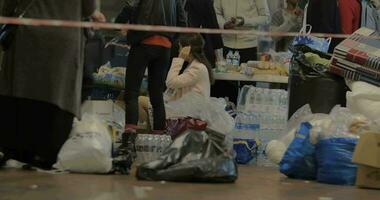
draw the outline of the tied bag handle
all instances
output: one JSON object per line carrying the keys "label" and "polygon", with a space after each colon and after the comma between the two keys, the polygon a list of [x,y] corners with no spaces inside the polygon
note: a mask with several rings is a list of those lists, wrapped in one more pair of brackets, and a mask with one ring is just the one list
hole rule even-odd
{"label": "tied bag handle", "polygon": [[[309,3],[307,3],[304,9],[304,13],[303,24],[302,29],[300,31],[301,36],[303,34],[305,34],[310,35],[313,27],[311,26],[313,25],[307,24],[307,19]],[[329,46],[331,44],[332,38],[330,37],[324,40],[328,43]]]}
{"label": "tied bag handle", "polygon": [[309,34],[307,35],[311,34],[312,28],[313,27],[309,24],[307,24],[307,20],[308,10],[309,3],[307,3],[304,9],[303,25],[301,31],[300,29],[300,34]]}

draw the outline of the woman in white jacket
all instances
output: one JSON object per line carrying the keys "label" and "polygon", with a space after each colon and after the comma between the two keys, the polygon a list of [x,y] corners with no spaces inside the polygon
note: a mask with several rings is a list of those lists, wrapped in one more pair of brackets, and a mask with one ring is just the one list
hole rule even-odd
{"label": "woman in white jacket", "polygon": [[[268,25],[270,22],[270,13],[268,5],[267,0],[215,0],[214,5],[220,27],[224,29],[247,30],[256,30],[261,25]],[[225,54],[230,50],[238,50],[240,54],[241,58],[241,62],[246,62],[250,60],[256,60],[257,49],[258,43],[256,35],[223,35],[223,39],[225,47]]]}
{"label": "woman in white jacket", "polygon": [[[212,70],[212,66],[207,59],[204,52],[204,47],[205,43],[202,36],[199,34],[187,34],[179,38],[180,53],[178,57],[173,59],[171,67],[166,80],[167,92],[166,90],[165,97],[166,101],[173,101],[178,100],[189,92],[194,92],[206,98],[210,98],[210,87],[214,80]],[[151,107],[150,105],[149,98],[145,97],[139,97],[139,121],[147,121],[150,128],[150,122],[149,115]],[[152,134],[160,134],[160,131],[156,130]]]}

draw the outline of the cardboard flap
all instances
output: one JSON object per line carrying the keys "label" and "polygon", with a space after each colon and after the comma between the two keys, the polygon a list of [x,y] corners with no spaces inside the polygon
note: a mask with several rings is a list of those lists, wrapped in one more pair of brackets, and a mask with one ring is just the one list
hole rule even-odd
{"label": "cardboard flap", "polygon": [[356,147],[353,158],[353,162],[359,164],[377,168],[380,168],[380,133],[367,133],[363,135],[362,135]]}

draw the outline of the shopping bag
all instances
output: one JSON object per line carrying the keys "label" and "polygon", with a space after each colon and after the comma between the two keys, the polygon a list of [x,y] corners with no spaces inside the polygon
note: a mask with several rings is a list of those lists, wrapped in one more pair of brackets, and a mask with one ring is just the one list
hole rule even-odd
{"label": "shopping bag", "polygon": [[[300,34],[301,35],[296,36],[292,44],[293,46],[300,45],[305,45],[313,49],[326,53],[328,52],[331,42],[331,38],[326,38],[328,39],[322,38],[321,38],[310,35],[312,28],[312,26],[311,25],[307,25],[301,29]],[[309,30],[306,29],[310,28],[309,29]]]}
{"label": "shopping bag", "polygon": [[296,136],[288,148],[280,164],[280,172],[284,174],[290,178],[313,180],[316,178],[317,172],[317,168],[315,156],[315,147],[310,141],[310,130],[312,129],[312,125],[308,122],[301,124],[300,129],[297,131]]}
{"label": "shopping bag", "polygon": [[258,145],[256,141],[252,139],[234,139],[234,146],[233,146],[236,153],[236,157],[235,159],[238,164],[247,164],[257,156],[258,150]]}
{"label": "shopping bag", "polygon": [[312,30],[312,26],[308,24],[307,23],[307,13],[308,5],[306,5],[305,10],[303,24],[303,26],[300,32],[300,35],[296,36],[293,42],[292,46],[299,45],[305,45],[313,49],[323,52],[328,52],[331,42],[331,38],[321,38],[310,35]]}
{"label": "shopping bag", "polygon": [[106,123],[104,123],[98,116],[85,114],[80,121],[75,121],[70,137],[63,146],[58,155],[58,160],[54,167],[61,170],[79,173],[109,173],[112,169],[112,141],[110,132]]}

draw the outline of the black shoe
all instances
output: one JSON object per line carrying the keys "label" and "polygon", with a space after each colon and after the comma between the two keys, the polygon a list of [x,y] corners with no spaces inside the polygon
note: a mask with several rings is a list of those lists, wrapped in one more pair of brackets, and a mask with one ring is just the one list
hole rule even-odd
{"label": "black shoe", "polygon": [[125,174],[125,175],[129,174],[134,160],[136,159],[136,156],[135,141],[137,137],[137,134],[133,132],[134,133],[128,132],[130,133],[123,133],[121,141],[121,146],[116,150],[113,161],[113,167],[115,171],[121,174]]}

